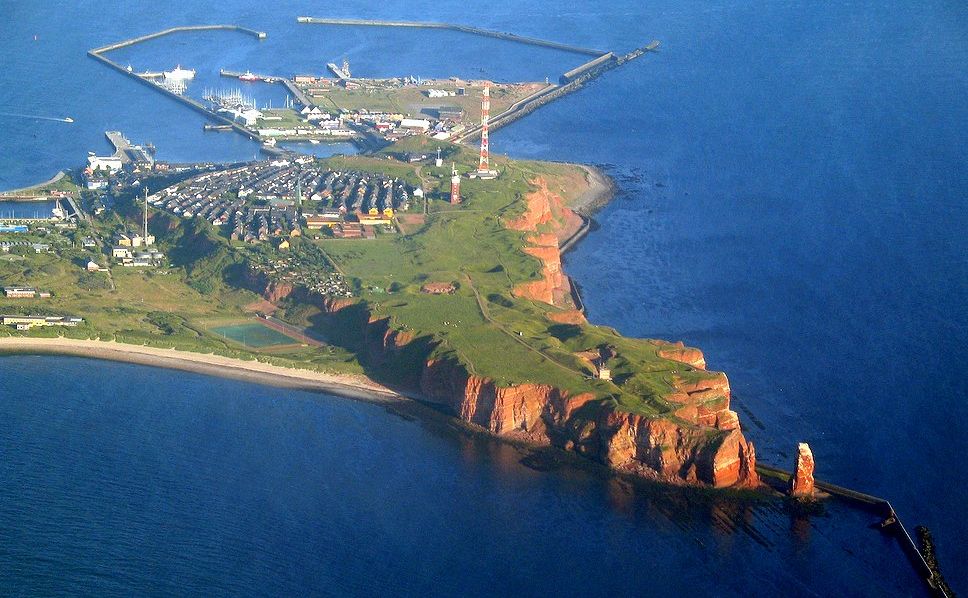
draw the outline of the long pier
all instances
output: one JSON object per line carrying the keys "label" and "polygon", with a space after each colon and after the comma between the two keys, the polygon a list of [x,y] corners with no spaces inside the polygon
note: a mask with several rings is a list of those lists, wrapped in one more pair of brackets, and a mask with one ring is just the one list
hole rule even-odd
{"label": "long pier", "polygon": [[[883,518],[881,528],[892,532],[919,575],[936,595],[944,597],[949,596],[943,583],[939,583],[940,572],[931,568],[890,502],[886,499],[820,480],[815,480],[815,487],[830,495],[855,503],[866,509],[871,510]],[[787,481],[793,476],[792,472],[771,466],[757,463],[756,468],[762,476]]]}
{"label": "long pier", "polygon": [[[67,174],[65,170],[61,170],[50,179],[46,181],[28,186],[15,189],[0,191],[0,197],[9,198],[8,196],[16,196],[17,194],[30,192],[42,187],[53,184],[61,180]],[[15,197],[14,197],[16,199],[20,199]]]}
{"label": "long pier", "polygon": [[601,56],[607,52],[547,40],[456,24],[437,22],[400,21],[357,19],[320,18],[315,17],[301,16],[297,18],[297,23],[331,25],[354,26],[396,27],[451,30],[475,35],[500,39],[530,45],[550,48],[567,52],[596,56]]}
{"label": "long pier", "polygon": [[[301,105],[312,108],[315,105],[306,93],[300,89],[290,80],[285,77],[249,73],[268,83],[277,83],[283,85],[296,99]],[[244,73],[223,69],[219,69],[220,76],[239,79]]]}
{"label": "long pier", "polygon": [[[659,42],[654,41],[647,45],[622,56],[609,52],[595,58],[563,74],[560,85],[552,84],[516,102],[503,112],[491,118],[489,122],[489,130],[495,130],[529,114],[541,106],[580,89],[591,80],[638,57],[647,52],[655,51],[659,46]],[[455,143],[465,142],[479,137],[482,128],[478,125],[463,132],[454,138]]]}
{"label": "long pier", "polygon": [[180,32],[193,31],[224,30],[241,32],[255,37],[260,40],[266,39],[267,33],[236,25],[222,25],[204,25],[182,26],[174,27],[137,37],[124,40],[91,50],[89,53],[102,53],[133,45],[157,38]]}

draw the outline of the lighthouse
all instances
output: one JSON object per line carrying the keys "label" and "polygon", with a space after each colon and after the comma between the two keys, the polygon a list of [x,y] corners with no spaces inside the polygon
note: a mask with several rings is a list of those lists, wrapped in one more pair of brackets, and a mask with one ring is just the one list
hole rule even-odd
{"label": "lighthouse", "polygon": [[450,204],[458,204],[461,202],[460,193],[460,176],[457,171],[454,163],[452,163],[451,191],[450,198]]}

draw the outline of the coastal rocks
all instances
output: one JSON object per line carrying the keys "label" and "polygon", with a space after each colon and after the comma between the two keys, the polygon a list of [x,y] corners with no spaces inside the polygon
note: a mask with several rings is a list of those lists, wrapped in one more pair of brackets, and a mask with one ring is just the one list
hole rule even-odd
{"label": "coastal rocks", "polygon": [[[364,301],[350,309],[344,304],[323,306],[331,316],[343,318],[338,329],[361,331],[351,344],[372,375],[388,375],[395,387],[417,392],[422,401],[435,404],[464,422],[504,438],[559,447],[624,472],[666,482],[721,487],[758,487],[755,446],[744,437],[737,414],[730,409],[730,386],[725,374],[705,371],[703,354],[680,343],[649,341],[665,363],[651,365],[666,373],[655,392],[661,392],[661,414],[646,408],[638,412],[604,394],[574,394],[549,383],[501,383],[473,371],[475,367],[439,339],[402,331],[389,317],[377,315]],[[506,224],[510,229],[528,231],[526,252],[541,261],[541,278],[516,286],[515,294],[558,305],[571,285],[562,270],[559,246],[560,220],[567,210],[540,180],[537,191],[527,195],[528,209],[522,216]],[[638,364],[625,362],[612,345],[603,344],[574,353],[593,371],[595,364],[612,360],[620,372]],[[569,307],[550,311],[548,318],[563,324],[586,324],[583,315]],[[616,384],[631,384],[621,379]]]}
{"label": "coastal rocks", "polygon": [[794,474],[790,482],[789,493],[793,498],[808,499],[813,498],[815,493],[814,482],[814,470],[815,464],[811,449],[807,443],[799,443],[796,464]]}
{"label": "coastal rocks", "polygon": [[665,418],[653,418],[616,410],[614,406],[589,394],[573,395],[548,385],[526,384],[501,387],[488,379],[468,374],[465,368],[454,360],[428,360],[421,377],[421,393],[426,399],[446,407],[461,419],[497,435],[518,438],[571,450],[616,469],[667,481],[704,484],[719,487],[755,487],[760,484],[755,469],[755,449],[739,430],[736,418],[715,418],[712,425],[683,425]]}
{"label": "coastal rocks", "polygon": [[514,296],[543,302],[551,305],[566,306],[570,304],[570,282],[562,270],[560,251],[557,238],[552,234],[539,234],[528,237],[528,241],[531,245],[525,248],[524,252],[537,258],[542,264],[541,280],[519,284],[512,291]]}
{"label": "coastal rocks", "polygon": [[613,411],[606,422],[609,428],[615,427],[607,442],[607,462],[611,467],[643,473],[645,468],[670,481],[698,482],[716,487],[755,487],[759,485],[759,479],[755,471],[755,450],[738,429],[724,431],[682,426],[666,419],[657,419]]}
{"label": "coastal rocks", "polygon": [[246,286],[251,290],[257,293],[271,303],[276,303],[292,294],[295,289],[294,285],[290,283],[274,281],[270,280],[265,274],[250,268],[246,272]]}
{"label": "coastal rocks", "polygon": [[694,348],[686,347],[682,341],[679,341],[670,345],[661,341],[649,341],[653,344],[661,346],[657,353],[660,357],[671,360],[687,364],[697,369],[702,370],[706,370],[706,364],[703,353],[699,350]]}
{"label": "coastal rocks", "polygon": [[561,241],[571,236],[582,224],[581,217],[565,206],[561,197],[549,190],[546,181],[540,177],[531,182],[538,188],[525,196],[526,210],[520,217],[506,222],[505,226],[512,230],[536,233],[527,237],[528,246],[524,248],[524,252],[538,259],[542,264],[541,279],[516,286],[512,292],[517,297],[530,299],[561,307],[572,307],[570,279],[562,272],[560,245]]}

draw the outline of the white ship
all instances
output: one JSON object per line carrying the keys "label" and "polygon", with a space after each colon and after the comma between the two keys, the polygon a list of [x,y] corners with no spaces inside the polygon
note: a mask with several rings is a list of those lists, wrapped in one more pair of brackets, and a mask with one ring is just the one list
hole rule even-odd
{"label": "white ship", "polygon": [[167,81],[185,81],[192,80],[195,76],[196,72],[194,69],[190,70],[181,68],[180,64],[175,66],[177,67],[171,71],[166,71],[163,73],[164,77]]}

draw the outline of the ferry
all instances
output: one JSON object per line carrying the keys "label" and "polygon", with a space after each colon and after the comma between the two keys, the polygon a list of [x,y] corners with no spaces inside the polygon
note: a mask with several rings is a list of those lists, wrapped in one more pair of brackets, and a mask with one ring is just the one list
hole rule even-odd
{"label": "ferry", "polygon": [[247,70],[244,74],[240,75],[238,78],[243,81],[252,82],[259,81],[260,78]]}
{"label": "ferry", "polygon": [[194,79],[196,72],[195,70],[182,69],[180,65],[176,65],[175,69],[171,71],[166,71],[163,73],[165,80],[178,81],[184,81]]}

